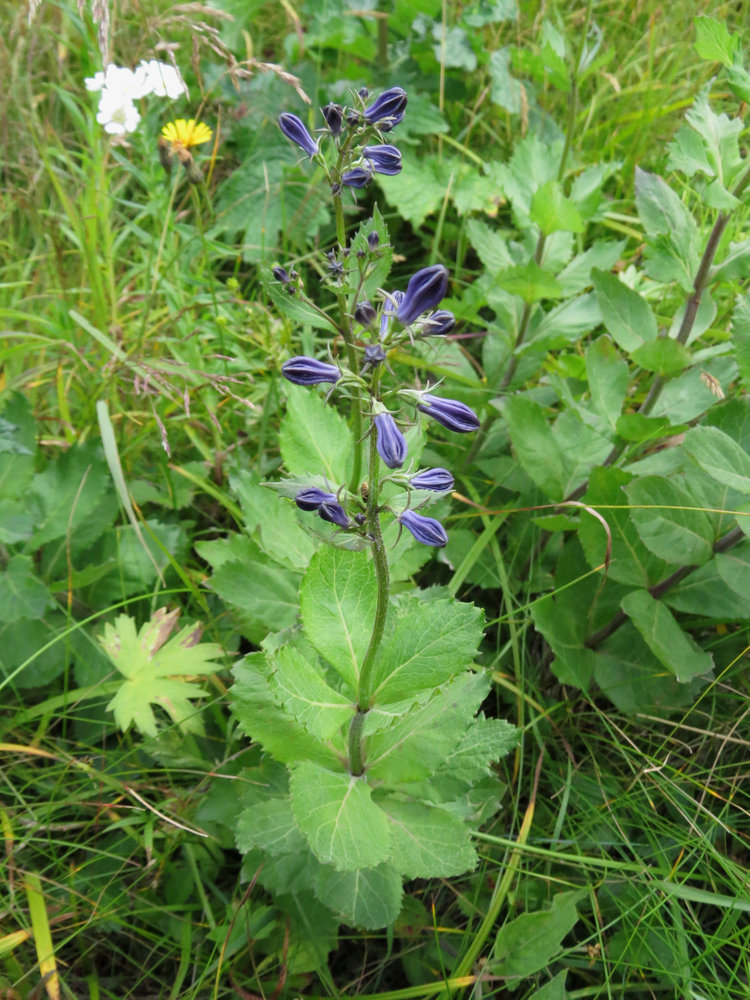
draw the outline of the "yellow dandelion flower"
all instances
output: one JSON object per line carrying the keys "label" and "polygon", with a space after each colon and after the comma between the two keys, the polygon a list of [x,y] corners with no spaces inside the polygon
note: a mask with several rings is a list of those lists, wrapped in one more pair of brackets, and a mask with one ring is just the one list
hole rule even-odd
{"label": "yellow dandelion flower", "polygon": [[208,142],[212,137],[212,131],[204,122],[198,122],[194,119],[178,119],[164,126],[161,131],[161,135],[172,147],[173,151],[187,150],[194,146]]}

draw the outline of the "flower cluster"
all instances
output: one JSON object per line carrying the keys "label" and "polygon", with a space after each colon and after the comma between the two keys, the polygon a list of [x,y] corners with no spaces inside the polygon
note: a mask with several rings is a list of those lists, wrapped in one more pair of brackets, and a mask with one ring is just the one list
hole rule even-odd
{"label": "flower cluster", "polygon": [[375,173],[391,176],[397,175],[402,170],[401,153],[395,145],[383,141],[383,133],[389,132],[403,120],[408,97],[402,88],[394,87],[379,95],[371,104],[367,105],[368,93],[363,89],[355,95],[355,107],[346,107],[332,103],[321,109],[326,126],[320,131],[334,143],[338,155],[334,164],[329,166],[321,151],[321,139],[315,140],[299,116],[286,111],[279,116],[278,123],[283,134],[298,146],[308,158],[317,160],[326,170],[333,193],[337,193],[344,187],[359,189],[366,187]]}
{"label": "flower cluster", "polygon": [[173,100],[188,92],[186,84],[176,67],[156,60],[142,62],[133,70],[111,64],[105,70],[85,79],[86,89],[100,94],[97,116],[97,120],[109,134],[119,135],[134,132],[140,122],[140,114],[135,102],[141,98],[151,94]]}

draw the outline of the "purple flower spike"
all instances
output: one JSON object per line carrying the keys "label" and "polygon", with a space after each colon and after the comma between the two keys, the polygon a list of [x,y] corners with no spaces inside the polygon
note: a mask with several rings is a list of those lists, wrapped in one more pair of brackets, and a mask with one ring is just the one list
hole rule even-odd
{"label": "purple flower spike", "polygon": [[416,540],[425,545],[436,547],[444,547],[448,541],[447,533],[440,522],[432,518],[420,514],[411,509],[406,509],[400,514],[398,519],[401,524],[409,530]]}
{"label": "purple flower spike", "polygon": [[443,426],[450,430],[463,433],[479,430],[480,422],[473,410],[465,404],[456,400],[440,398],[424,392],[416,408],[434,419]]}
{"label": "purple flower spike", "polygon": [[375,414],[374,418],[377,436],[376,446],[379,454],[386,466],[391,469],[397,469],[403,465],[407,452],[407,443],[391,414],[387,412]]}
{"label": "purple flower spike", "polygon": [[383,131],[388,131],[397,125],[403,119],[407,102],[406,92],[401,87],[394,87],[380,94],[372,104],[364,110],[363,115],[367,123],[378,127]]}
{"label": "purple flower spike", "polygon": [[315,487],[308,487],[299,491],[295,497],[295,502],[300,509],[307,511],[315,511],[319,509],[322,504],[336,503],[336,495],[332,493],[324,491]]}
{"label": "purple flower spike", "polygon": [[325,521],[336,525],[342,528],[346,528],[351,525],[351,521],[341,505],[335,501],[322,503],[318,509],[319,516]]}
{"label": "purple flower spike", "polygon": [[447,310],[437,310],[422,322],[421,330],[422,336],[442,336],[447,334],[454,329],[456,323],[454,314]]}
{"label": "purple flower spike", "polygon": [[400,151],[393,145],[384,144],[376,146],[367,146],[362,150],[363,154],[371,164],[374,172],[386,175],[394,176],[401,172],[402,167]]}
{"label": "purple flower spike", "polygon": [[447,492],[453,490],[454,486],[454,478],[450,472],[442,467],[423,470],[410,478],[409,482],[411,487],[415,489],[437,492]]}
{"label": "purple flower spike", "polygon": [[280,115],[278,121],[279,126],[284,135],[296,144],[311,158],[315,156],[318,152],[318,145],[314,140],[299,117],[291,113],[284,113]]}
{"label": "purple flower spike", "polygon": [[341,376],[341,372],[337,366],[311,358],[303,356],[296,356],[286,361],[281,368],[282,375],[290,382],[297,385],[306,386],[324,383],[336,383]]}
{"label": "purple flower spike", "polygon": [[448,272],[443,265],[435,265],[422,269],[415,273],[410,280],[403,298],[397,312],[397,318],[406,327],[428,310],[435,308],[447,293],[449,278]]}
{"label": "purple flower spike", "polygon": [[372,177],[372,171],[367,167],[357,167],[345,172],[341,177],[341,181],[342,185],[354,188],[364,188],[370,181]]}

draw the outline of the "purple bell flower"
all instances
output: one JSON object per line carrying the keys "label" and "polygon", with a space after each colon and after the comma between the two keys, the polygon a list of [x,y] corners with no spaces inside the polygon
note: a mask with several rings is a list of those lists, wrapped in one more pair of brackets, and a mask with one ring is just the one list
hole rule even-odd
{"label": "purple bell flower", "polygon": [[321,109],[330,133],[335,138],[341,134],[343,121],[343,107],[334,103],[330,103]]}
{"label": "purple bell flower", "polygon": [[372,171],[367,167],[359,166],[343,173],[341,177],[341,181],[342,185],[359,189],[364,188],[370,181],[372,177]]}
{"label": "purple bell flower", "polygon": [[318,509],[319,516],[325,521],[336,525],[342,528],[348,528],[351,524],[351,520],[346,513],[341,505],[334,500],[334,502],[323,502]]}
{"label": "purple bell flower", "polygon": [[393,145],[383,144],[385,145],[368,146],[364,147],[362,151],[366,159],[371,163],[373,170],[377,173],[394,176],[401,172],[402,167],[400,151]]}
{"label": "purple bell flower", "polygon": [[385,338],[390,331],[393,319],[403,299],[404,295],[402,291],[389,292],[389,297],[384,304],[381,317],[379,336],[381,340]]}
{"label": "purple bell flower", "polygon": [[407,452],[407,443],[404,436],[400,430],[391,414],[386,411],[375,415],[374,419],[377,436],[376,446],[379,454],[386,466],[391,469],[397,469],[403,465]]}
{"label": "purple bell flower", "polygon": [[286,361],[281,368],[282,375],[290,382],[297,385],[306,386],[324,383],[336,383],[341,376],[341,372],[337,366],[304,356],[296,356]]}
{"label": "purple bell flower", "polygon": [[447,492],[453,490],[454,486],[454,478],[448,470],[440,467],[423,470],[411,477],[409,481],[410,486],[415,489],[437,492]]}
{"label": "purple bell flower", "polygon": [[454,329],[456,322],[454,314],[447,310],[437,310],[422,321],[421,328],[422,336],[442,336],[447,334]]}
{"label": "purple bell flower", "polygon": [[315,156],[318,152],[318,144],[313,139],[309,132],[299,117],[291,113],[284,112],[280,115],[278,121],[279,126],[284,135],[296,144],[311,158]]}
{"label": "purple bell flower", "polygon": [[443,426],[450,430],[463,433],[479,430],[480,422],[473,410],[465,404],[456,400],[440,398],[428,393],[423,393],[416,408],[434,419]]}
{"label": "purple bell flower", "polygon": [[428,546],[439,547],[444,547],[448,541],[447,533],[440,522],[435,519],[422,515],[411,509],[406,508],[398,517],[400,524],[407,528],[417,541]]}
{"label": "purple bell flower", "polygon": [[301,509],[307,511],[317,511],[322,504],[335,503],[337,498],[335,494],[327,492],[315,487],[309,487],[303,489],[298,492],[294,499],[297,506]]}
{"label": "purple bell flower", "polygon": [[389,131],[403,119],[407,102],[406,92],[401,87],[394,87],[385,91],[376,98],[374,102],[364,110],[363,117],[368,124],[376,126],[383,131]]}
{"label": "purple bell flower", "polygon": [[435,308],[446,294],[448,289],[449,276],[446,267],[438,264],[420,270],[413,275],[409,281],[406,291],[398,309],[397,318],[404,326],[408,326],[421,315],[427,311]]}

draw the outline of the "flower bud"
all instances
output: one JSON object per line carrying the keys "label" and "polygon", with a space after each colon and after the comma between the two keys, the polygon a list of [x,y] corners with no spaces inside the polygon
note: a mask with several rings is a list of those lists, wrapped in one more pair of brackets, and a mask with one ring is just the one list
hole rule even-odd
{"label": "flower bud", "polygon": [[375,320],[377,315],[375,309],[369,301],[363,300],[356,305],[354,312],[354,319],[360,324],[365,327],[370,327]]}
{"label": "flower bud", "polygon": [[475,431],[480,428],[480,422],[473,410],[465,404],[456,400],[440,398],[428,393],[422,393],[417,409],[434,419],[443,426],[450,430],[463,433]]}
{"label": "flower bud", "polygon": [[423,337],[432,336],[441,336],[445,335],[454,329],[456,323],[454,314],[447,310],[437,310],[422,321],[421,326],[421,332]]}
{"label": "flower bud", "polygon": [[330,102],[327,106],[321,109],[330,133],[332,136],[337,137],[341,134],[343,121],[343,108],[339,105]]}
{"label": "flower bud", "polygon": [[318,146],[299,117],[291,113],[284,112],[280,115],[278,121],[279,126],[284,135],[296,144],[311,158],[317,154],[318,150]]}
{"label": "flower bud", "polygon": [[288,284],[291,279],[289,274],[286,269],[280,266],[275,266],[272,270],[273,275],[276,280],[284,284]]}
{"label": "flower bud", "polygon": [[392,176],[396,175],[401,172],[402,167],[400,151],[393,145],[384,144],[376,146],[365,146],[362,151],[364,156],[371,164],[374,171],[381,174]]}
{"label": "flower bud", "polygon": [[325,521],[336,525],[343,528],[347,528],[351,525],[351,521],[341,505],[335,501],[322,503],[318,509],[319,516]]}
{"label": "flower bud", "polygon": [[372,177],[372,171],[367,167],[356,167],[343,173],[341,177],[341,183],[345,186],[360,189],[365,187],[370,181]]}
{"label": "flower bud", "polygon": [[379,235],[377,231],[373,231],[368,234],[367,241],[370,252],[374,252],[378,248],[379,242]]}
{"label": "flower bud", "polygon": [[447,544],[448,538],[447,534],[440,522],[432,518],[422,515],[411,509],[406,508],[398,517],[400,524],[407,528],[417,541],[428,546],[443,547]]}
{"label": "flower bud", "polygon": [[341,371],[337,366],[304,356],[296,356],[286,361],[282,366],[281,372],[286,379],[295,385],[307,386],[322,383],[336,383],[341,376]]}
{"label": "flower bud", "polygon": [[324,503],[336,503],[336,495],[332,493],[324,491],[316,487],[308,487],[299,491],[295,497],[295,503],[301,509],[307,511],[316,511]]}
{"label": "flower bud", "polygon": [[378,127],[383,131],[389,131],[403,119],[407,102],[407,96],[404,90],[398,86],[387,90],[380,94],[371,105],[364,110],[363,117],[367,123]]}
{"label": "flower bud", "polygon": [[407,452],[407,443],[391,414],[386,411],[375,415],[374,419],[377,436],[376,446],[379,454],[386,466],[391,469],[397,469],[403,465]]}
{"label": "flower bud", "polygon": [[398,309],[397,318],[405,327],[425,312],[436,307],[447,293],[449,277],[445,266],[437,264],[420,270],[413,275],[409,281],[406,291]]}
{"label": "flower bud", "polygon": [[370,366],[374,367],[379,364],[383,363],[386,359],[386,354],[380,344],[373,344],[365,347],[364,351],[363,366]]}
{"label": "flower bud", "polygon": [[410,478],[409,483],[412,488],[434,492],[448,492],[454,489],[454,478],[450,472],[443,468],[434,468],[421,471]]}

